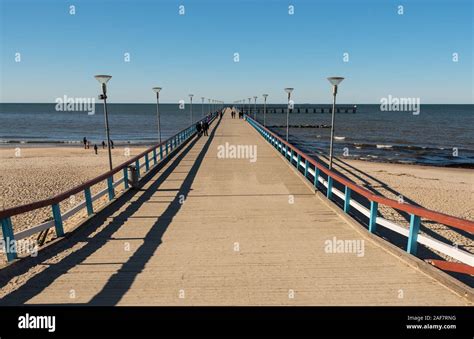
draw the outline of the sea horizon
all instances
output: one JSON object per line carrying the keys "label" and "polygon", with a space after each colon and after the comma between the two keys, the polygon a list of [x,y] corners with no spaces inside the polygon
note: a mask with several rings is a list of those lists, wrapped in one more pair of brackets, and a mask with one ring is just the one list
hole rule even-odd
{"label": "sea horizon", "polygon": [[[383,111],[380,104],[357,104],[357,111],[353,113],[336,113],[335,155],[343,158],[379,162],[414,164],[448,167],[474,167],[474,142],[471,137],[474,133],[474,104],[420,104],[420,115],[405,111]],[[0,147],[17,145],[30,146],[72,146],[81,144],[84,137],[90,140],[92,144],[99,144],[105,139],[103,123],[103,112],[101,104],[94,104],[94,115],[84,111],[57,111],[56,103],[0,103],[0,116],[5,123],[0,126]],[[142,146],[157,144],[156,104],[140,103],[109,103],[109,119],[111,127],[111,138],[117,146]],[[314,126],[330,126],[330,104],[315,104],[295,103],[295,109],[290,115],[290,125],[300,128],[290,128],[290,141],[304,150],[317,156],[326,154],[329,146],[329,129]],[[180,107],[180,103],[160,103],[160,109],[163,137],[166,138],[191,124],[189,104]],[[283,104],[267,104],[267,111],[278,107],[277,113],[266,113],[266,125],[282,136],[285,132],[286,116]],[[209,112],[209,104],[193,103],[193,122]],[[309,108],[325,108],[324,113],[297,113],[296,109],[302,106]],[[258,104],[256,117],[258,121],[263,122],[262,104]],[[253,116],[254,105],[250,104],[250,116]],[[354,105],[338,104],[338,107],[351,107]],[[62,127],[50,129],[53,125]],[[242,109],[248,109],[247,103]]]}

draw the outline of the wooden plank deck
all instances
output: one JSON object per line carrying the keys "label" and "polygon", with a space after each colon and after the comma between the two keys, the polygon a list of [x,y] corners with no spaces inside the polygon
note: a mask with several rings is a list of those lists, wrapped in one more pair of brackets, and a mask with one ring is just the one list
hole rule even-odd
{"label": "wooden plank deck", "polygon": [[[89,225],[87,231],[80,231],[59,245],[62,249],[58,254],[41,262],[23,279],[2,288],[0,304],[162,305],[467,305],[467,301],[434,279],[401,261],[362,235],[325,204],[266,141],[243,120],[232,119],[227,112],[222,120],[211,125],[210,135],[190,142],[132,198],[121,204],[107,218],[97,218],[97,229]],[[227,143],[231,145],[257,145],[257,160],[218,158],[218,147]],[[364,240],[364,256],[358,256],[354,253],[326,253],[326,240]]]}

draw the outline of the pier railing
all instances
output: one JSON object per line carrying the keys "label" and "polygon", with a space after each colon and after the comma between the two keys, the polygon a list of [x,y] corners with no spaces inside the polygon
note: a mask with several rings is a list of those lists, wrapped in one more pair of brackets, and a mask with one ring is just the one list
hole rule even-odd
{"label": "pier railing", "polygon": [[[18,258],[17,247],[18,241],[26,238],[43,231],[55,227],[56,237],[63,237],[65,233],[63,223],[66,219],[70,218],[77,213],[85,209],[89,217],[94,214],[94,206],[93,202],[104,196],[108,196],[108,204],[113,203],[116,193],[116,187],[123,183],[124,190],[128,190],[131,185],[129,182],[129,166],[133,165],[137,172],[138,179],[150,171],[162,161],[168,158],[177,148],[190,139],[196,134],[196,130],[195,123],[177,133],[161,143],[151,147],[127,161],[107,172],[67,191],[61,193],[51,198],[19,206],[6,209],[0,211],[0,219],[3,237],[3,249],[9,262]],[[14,234],[12,222],[12,217],[17,215],[34,211],[46,207],[51,207],[52,219]],[[84,194],[84,200],[64,213],[61,213],[60,207],[60,203],[65,200],[79,193]],[[93,186],[104,182],[105,180],[107,187],[92,196],[91,189]],[[209,119],[211,123],[217,116],[217,111],[198,121],[203,121]],[[118,175],[122,171],[122,176],[114,181],[114,175]]]}
{"label": "pier railing", "polygon": [[[370,233],[375,233],[378,226],[384,227],[407,238],[406,251],[416,257],[418,244],[421,244],[431,249],[442,253],[456,260],[461,263],[450,262],[442,260],[431,260],[432,264],[444,270],[474,275],[474,255],[449,244],[440,241],[420,232],[421,218],[445,225],[451,228],[474,234],[474,222],[441,213],[384,197],[373,193],[351,181],[339,175],[286,141],[247,115],[246,120],[304,176],[313,185],[316,190],[324,189],[327,199],[339,202],[344,212],[351,216],[353,208],[367,218],[367,226]],[[399,211],[407,212],[410,216],[410,225],[408,229],[378,215],[378,204],[387,206]],[[368,200],[370,208],[366,207],[354,198],[354,193]],[[335,181],[345,189],[342,191],[338,190],[334,185]]]}

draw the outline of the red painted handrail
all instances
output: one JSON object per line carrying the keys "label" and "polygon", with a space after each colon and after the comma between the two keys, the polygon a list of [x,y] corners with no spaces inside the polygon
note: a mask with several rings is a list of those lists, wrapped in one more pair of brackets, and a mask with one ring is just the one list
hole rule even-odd
{"label": "red painted handrail", "polygon": [[51,198],[46,199],[22,205],[6,209],[0,211],[0,220],[20,214],[29,212],[34,210],[52,205],[57,204],[73,195],[78,193],[110,177],[142,157],[163,145],[188,129],[194,126],[194,124],[183,129],[166,140],[156,145],[152,146],[136,156],[107,172],[86,182],[67,191],[61,193]]}
{"label": "red painted handrail", "polygon": [[269,133],[283,144],[290,148],[298,155],[306,160],[321,171],[343,185],[348,187],[353,191],[361,195],[370,200],[408,213],[459,229],[466,231],[472,234],[474,233],[474,222],[464,219],[441,213],[421,207],[415,206],[407,203],[403,203],[378,195],[374,194],[366,189],[359,186],[355,183],[341,176],[330,170],[294,146],[287,142],[270,130],[248,116],[247,119],[250,119],[262,129]]}

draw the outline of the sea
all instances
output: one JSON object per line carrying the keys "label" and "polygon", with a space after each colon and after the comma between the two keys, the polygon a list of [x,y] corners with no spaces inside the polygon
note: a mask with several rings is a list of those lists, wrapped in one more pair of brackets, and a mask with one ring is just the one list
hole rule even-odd
{"label": "sea", "polygon": [[[337,113],[335,119],[335,132],[334,155],[349,158],[369,161],[474,168],[474,105],[421,105],[419,114],[405,111],[383,111],[379,104],[358,105],[356,113]],[[0,103],[0,147],[12,147],[18,145],[79,145],[85,136],[93,144],[105,141],[105,126],[102,104],[96,104],[94,115],[84,111],[57,111],[56,104],[10,103]],[[149,145],[158,141],[156,104],[109,104],[108,108],[111,140],[117,145]],[[290,129],[290,142],[307,153],[327,155],[329,148],[330,128],[317,128],[313,126],[331,125],[331,117],[327,105],[307,104],[304,107],[326,108],[325,113],[306,113],[293,111],[290,115],[290,125],[304,126]],[[178,104],[160,104],[162,138],[166,139],[189,125],[209,112],[209,105],[193,104],[193,120],[191,120],[190,106],[186,105],[182,110]],[[286,113],[277,109],[277,113],[266,113],[266,125],[284,137],[286,132]],[[263,113],[256,113],[257,120],[263,123]],[[270,109],[282,105],[266,105]]]}

